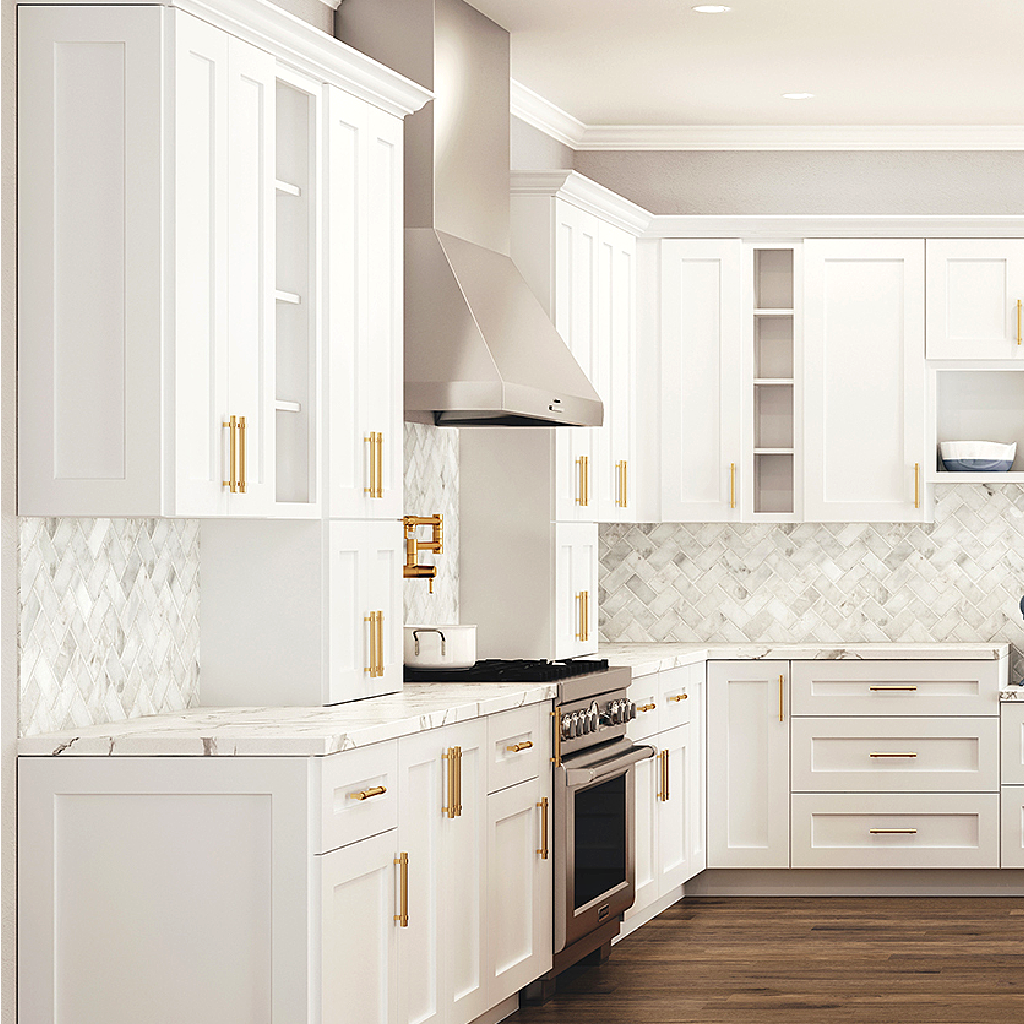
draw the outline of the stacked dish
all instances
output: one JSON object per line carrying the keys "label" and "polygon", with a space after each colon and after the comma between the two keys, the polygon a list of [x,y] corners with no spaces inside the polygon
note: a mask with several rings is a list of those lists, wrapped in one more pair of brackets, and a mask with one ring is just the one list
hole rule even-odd
{"label": "stacked dish", "polygon": [[1016,442],[1010,444],[987,441],[951,441],[940,443],[940,455],[944,470],[951,472],[1008,472],[1012,467],[1016,451]]}

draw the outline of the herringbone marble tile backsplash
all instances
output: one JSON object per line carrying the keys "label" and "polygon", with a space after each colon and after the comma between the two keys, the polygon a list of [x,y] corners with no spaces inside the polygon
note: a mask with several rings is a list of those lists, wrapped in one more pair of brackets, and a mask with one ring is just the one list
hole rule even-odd
{"label": "herringbone marble tile backsplash", "polygon": [[731,524],[616,524],[600,526],[600,631],[602,640],[617,642],[864,642],[995,641],[1013,644],[1011,675],[1017,681],[1024,670],[1024,628],[1019,603],[1024,590],[1024,488],[1014,485],[944,485],[937,487],[937,505],[934,525],[864,524],[735,525]]}

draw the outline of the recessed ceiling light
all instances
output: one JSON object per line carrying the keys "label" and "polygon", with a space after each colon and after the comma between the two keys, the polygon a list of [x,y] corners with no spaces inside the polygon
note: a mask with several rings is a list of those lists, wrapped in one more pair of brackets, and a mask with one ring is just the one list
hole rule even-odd
{"label": "recessed ceiling light", "polygon": [[731,10],[730,6],[718,5],[700,5],[692,7],[692,10],[698,13],[715,14],[725,13]]}
{"label": "recessed ceiling light", "polygon": [[813,98],[814,94],[808,93],[788,93],[782,94],[782,98],[789,100],[804,100]]}

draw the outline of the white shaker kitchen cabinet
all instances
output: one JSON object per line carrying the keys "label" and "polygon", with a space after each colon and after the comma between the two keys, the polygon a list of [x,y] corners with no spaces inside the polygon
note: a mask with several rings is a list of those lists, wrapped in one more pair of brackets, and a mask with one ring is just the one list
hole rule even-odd
{"label": "white shaker kitchen cabinet", "polygon": [[558,659],[571,658],[598,652],[598,531],[596,523],[557,523],[553,525],[554,543],[554,585],[555,616],[554,658]]}
{"label": "white shaker kitchen cabinet", "polygon": [[328,89],[327,108],[328,241],[327,248],[327,350],[330,402],[328,407],[330,515],[337,518],[372,519],[398,518],[403,514],[402,393],[403,371],[403,121],[334,87]]}
{"label": "white shaker kitchen cabinet", "polygon": [[486,916],[488,937],[488,1006],[495,1006],[548,971],[552,962],[552,877],[551,840],[553,836],[550,771],[544,771],[540,776],[488,795],[488,899]]}
{"label": "white shaker kitchen cabinet", "polygon": [[397,957],[399,922],[394,919],[402,907],[395,898],[401,884],[397,831],[393,829],[319,856],[321,901],[321,1024],[349,1024],[353,1021],[368,1024],[394,1024],[398,1019],[398,982]]}
{"label": "white shaker kitchen cabinet", "polygon": [[813,522],[927,522],[933,515],[925,472],[935,455],[926,451],[926,378],[924,362],[924,240],[809,239],[804,246],[804,519]]}
{"label": "white shaker kitchen cabinet", "polygon": [[19,184],[19,349],[19,509],[22,515],[265,515],[272,500],[274,345],[274,233],[275,63],[271,56],[183,12],[157,7],[37,7],[19,11]]}
{"label": "white shaker kitchen cabinet", "polygon": [[741,406],[742,387],[740,309],[741,241],[668,239],[663,243],[661,255],[662,338],[661,343],[661,468],[662,481],[661,520],[667,522],[732,522],[740,520],[742,490],[751,483],[742,479]]}
{"label": "white shaker kitchen cabinet", "polygon": [[707,867],[712,868],[777,868],[790,866],[789,662],[710,662],[707,671],[707,748],[715,753],[714,771],[709,768],[707,783]]}
{"label": "white shaker kitchen cabinet", "polygon": [[928,359],[980,360],[1024,359],[1024,239],[927,239],[926,246],[927,312],[926,317],[926,354]]}
{"label": "white shaker kitchen cabinet", "polygon": [[402,527],[398,521],[241,520],[230,522],[207,520],[202,523],[203,566],[200,609],[203,637],[203,705],[319,706],[401,691],[403,683]]}
{"label": "white shaker kitchen cabinet", "polygon": [[1000,809],[1001,836],[1000,853],[1000,867],[1005,868],[1024,868],[1024,786],[1003,786],[1001,790]]}

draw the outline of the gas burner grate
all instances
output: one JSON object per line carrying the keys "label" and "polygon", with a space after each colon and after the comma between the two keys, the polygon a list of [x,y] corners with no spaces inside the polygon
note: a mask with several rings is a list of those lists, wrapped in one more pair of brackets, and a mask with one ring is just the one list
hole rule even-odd
{"label": "gas burner grate", "polygon": [[435,670],[416,669],[406,666],[404,676],[406,682],[542,682],[557,681],[608,670],[609,664],[607,659],[580,659],[557,661],[488,659],[477,662],[472,668],[460,670],[445,669]]}

